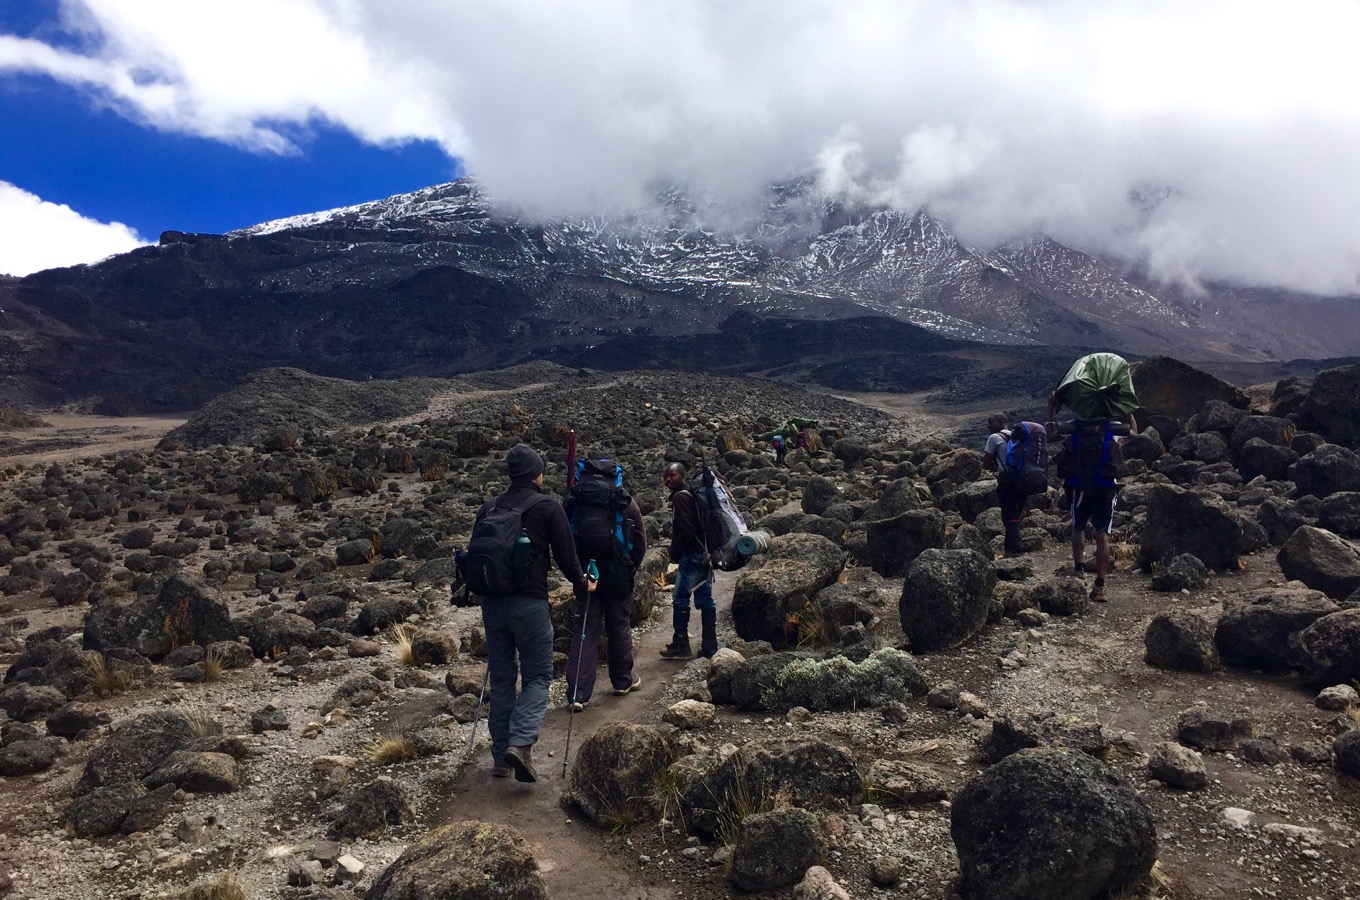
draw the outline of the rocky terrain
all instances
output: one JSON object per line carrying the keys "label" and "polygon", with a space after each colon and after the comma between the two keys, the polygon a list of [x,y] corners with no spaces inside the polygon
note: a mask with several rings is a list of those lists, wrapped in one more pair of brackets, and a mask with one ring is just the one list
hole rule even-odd
{"label": "rocky terrain", "polygon": [[[995,483],[983,470],[975,431],[943,434],[933,422],[758,380],[708,375],[577,370],[543,364],[382,390],[277,370],[254,375],[154,446],[0,468],[0,894],[15,897],[722,897],[947,897],[1336,898],[1360,895],[1360,696],[1360,406],[1360,366],[1342,367],[1249,393],[1164,357],[1136,367],[1145,433],[1127,440],[1108,604],[1089,603],[1090,575],[1073,573],[1058,490],[1030,500],[1023,557],[1001,558]],[[653,542],[634,597],[639,692],[599,699],[573,719],[569,758],[560,678],[537,757],[544,779],[533,788],[489,779],[485,728],[476,723],[482,671],[479,613],[451,593],[453,549],[465,540],[480,499],[505,485],[503,453],[521,439],[546,452],[548,489],[561,492],[570,429],[586,451],[604,450],[627,466]],[[668,636],[663,463],[702,456],[723,473],[752,522],[774,535],[769,553],[718,580],[721,649],[712,661],[665,662],[655,652]],[[820,421],[813,452],[792,451],[782,469],[751,437],[793,414]],[[568,646],[569,588],[554,591],[560,647]]]}

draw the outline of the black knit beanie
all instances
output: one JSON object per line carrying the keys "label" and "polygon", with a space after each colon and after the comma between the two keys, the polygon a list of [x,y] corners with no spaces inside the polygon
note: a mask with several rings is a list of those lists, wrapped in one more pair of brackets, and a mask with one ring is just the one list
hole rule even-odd
{"label": "black knit beanie", "polygon": [[543,472],[544,466],[543,459],[533,448],[523,443],[518,443],[508,453],[506,457],[507,471],[511,481],[531,481]]}

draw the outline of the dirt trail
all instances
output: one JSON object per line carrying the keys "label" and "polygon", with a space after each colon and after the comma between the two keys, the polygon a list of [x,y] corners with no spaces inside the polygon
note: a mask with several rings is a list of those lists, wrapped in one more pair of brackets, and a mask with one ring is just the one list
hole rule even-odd
{"label": "dirt trail", "polygon": [[113,417],[51,413],[43,413],[42,418],[49,424],[43,427],[6,429],[0,430],[0,459],[7,464],[23,464],[60,462],[152,447],[167,433],[185,422],[187,417]]}
{"label": "dirt trail", "polygon": [[[452,795],[436,815],[433,826],[469,819],[506,824],[518,830],[529,842],[551,896],[609,897],[624,900],[673,900],[675,892],[663,886],[646,885],[629,869],[637,863],[635,857],[624,857],[601,840],[601,830],[559,802],[567,784],[562,765],[567,740],[568,714],[560,705],[550,709],[533,756],[539,779],[533,786],[490,777],[490,759],[481,730],[477,746]],[[669,681],[685,663],[661,659],[659,652],[671,637],[669,608],[664,606],[655,626],[634,635],[634,673],[642,678],[642,686],[625,697],[613,697],[606,674],[601,671],[596,694],[586,711],[576,715],[571,734],[572,760],[586,737],[615,721],[640,721],[644,711],[657,707]],[[713,592],[722,617],[728,616],[735,576],[719,575]],[[691,622],[691,631],[697,648],[697,622]]]}

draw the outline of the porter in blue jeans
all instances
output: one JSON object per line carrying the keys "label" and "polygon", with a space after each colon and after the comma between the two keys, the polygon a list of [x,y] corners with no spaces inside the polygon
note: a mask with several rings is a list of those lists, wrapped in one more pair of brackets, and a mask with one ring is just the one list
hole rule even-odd
{"label": "porter in blue jeans", "polygon": [[692,596],[694,605],[701,612],[701,655],[710,658],[717,652],[716,609],[712,595],[712,568],[707,564],[697,500],[687,487],[685,466],[672,462],[663,472],[663,482],[671,493],[670,502],[673,511],[670,558],[678,567],[672,601],[673,641],[659,652],[666,659],[687,659],[692,656],[688,631]]}

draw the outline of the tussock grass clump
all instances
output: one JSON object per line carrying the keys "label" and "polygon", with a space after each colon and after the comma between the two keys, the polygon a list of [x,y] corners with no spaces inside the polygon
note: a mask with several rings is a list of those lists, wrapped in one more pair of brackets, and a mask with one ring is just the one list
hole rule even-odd
{"label": "tussock grass clump", "polygon": [[398,662],[403,666],[413,665],[415,661],[415,654],[413,644],[416,630],[413,626],[406,624],[401,624],[392,628],[389,633],[389,637],[395,649]]}
{"label": "tussock grass clump", "polygon": [[224,872],[211,881],[193,887],[179,895],[175,900],[249,900],[249,896],[236,879],[234,873]]}
{"label": "tussock grass clump", "polygon": [[378,736],[365,748],[370,761],[377,765],[386,766],[409,761],[416,759],[417,753],[413,744],[403,736]]}
{"label": "tussock grass clump", "polygon": [[113,667],[104,655],[96,651],[89,651],[84,656],[84,662],[90,681],[91,688],[99,697],[111,697],[128,690],[132,685],[131,672]]}
{"label": "tussock grass clump", "polygon": [[208,650],[202,662],[205,682],[217,682],[221,680],[225,669],[224,660],[221,653],[216,650]]}

